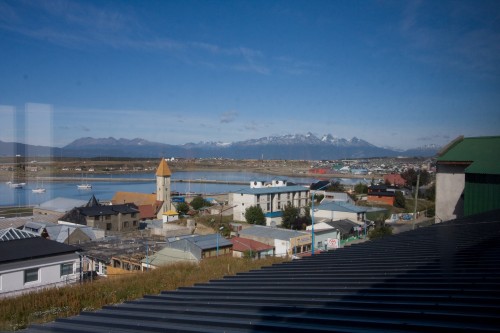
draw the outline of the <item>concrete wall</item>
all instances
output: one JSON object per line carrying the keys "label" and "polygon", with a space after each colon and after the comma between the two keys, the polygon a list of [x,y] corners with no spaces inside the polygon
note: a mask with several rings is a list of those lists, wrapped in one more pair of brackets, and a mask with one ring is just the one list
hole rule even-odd
{"label": "concrete wall", "polygon": [[449,220],[455,219],[463,216],[464,208],[463,193],[465,185],[465,169],[468,165],[447,165],[439,164],[438,167],[436,177],[436,223]]}
{"label": "concrete wall", "polygon": [[[233,209],[233,219],[237,221],[245,221],[245,210],[249,207],[254,206],[257,204],[256,200],[256,196],[248,194],[231,193],[229,197],[229,206],[235,206]],[[262,201],[263,197],[266,197],[261,195],[260,200]],[[261,208],[264,203],[261,203]],[[266,211],[263,209],[264,213]]]}

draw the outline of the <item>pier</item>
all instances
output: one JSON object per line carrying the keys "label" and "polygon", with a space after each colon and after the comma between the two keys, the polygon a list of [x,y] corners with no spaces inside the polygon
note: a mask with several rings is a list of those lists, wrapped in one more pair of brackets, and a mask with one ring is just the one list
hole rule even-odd
{"label": "pier", "polygon": [[[83,181],[87,183],[90,182],[156,182],[156,178],[134,178],[112,177],[85,177]],[[213,184],[218,184],[241,185],[247,185],[250,183],[247,181],[229,181],[221,180],[199,179],[190,179],[186,180],[182,179],[171,179],[171,183],[190,183]],[[56,182],[60,181],[69,182],[83,182],[81,177],[63,177],[65,176],[52,177],[46,176],[48,177],[37,177],[38,181]]]}

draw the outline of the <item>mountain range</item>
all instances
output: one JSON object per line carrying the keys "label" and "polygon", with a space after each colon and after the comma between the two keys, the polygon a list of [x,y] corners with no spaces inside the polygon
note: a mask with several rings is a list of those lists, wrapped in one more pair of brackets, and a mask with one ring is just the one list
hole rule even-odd
{"label": "mountain range", "polygon": [[181,145],[172,145],[149,141],[138,138],[133,139],[97,138],[86,137],[78,139],[62,148],[41,146],[27,145],[19,143],[0,142],[0,156],[13,156],[17,154],[24,156],[39,156],[76,157],[121,157],[144,158],[168,157],[189,158],[212,158],[216,157],[240,159],[281,159],[304,160],[383,157],[409,156],[430,157],[435,155],[439,149],[439,146],[431,145],[402,151],[388,148],[378,147],[364,140],[354,137],[350,139],[338,138],[329,134],[318,137],[311,133],[276,136],[270,136],[242,141],[228,143],[220,142],[207,142],[189,143]]}

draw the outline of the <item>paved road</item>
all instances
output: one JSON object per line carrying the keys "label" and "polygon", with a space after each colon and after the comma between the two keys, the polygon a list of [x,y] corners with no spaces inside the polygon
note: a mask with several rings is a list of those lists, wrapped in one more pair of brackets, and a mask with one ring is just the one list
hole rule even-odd
{"label": "paved road", "polygon": [[421,217],[415,221],[415,223],[414,224],[412,220],[408,221],[401,221],[396,223],[388,224],[387,225],[391,226],[393,229],[393,234],[395,234],[411,230],[413,229],[413,224],[415,225],[415,229],[421,227],[429,225],[434,222],[434,218]]}

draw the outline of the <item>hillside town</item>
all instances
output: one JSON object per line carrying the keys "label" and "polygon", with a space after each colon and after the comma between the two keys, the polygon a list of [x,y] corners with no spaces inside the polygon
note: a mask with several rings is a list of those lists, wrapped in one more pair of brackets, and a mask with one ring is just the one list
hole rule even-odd
{"label": "hillside town", "polygon": [[[484,145],[488,149],[498,148],[498,138],[465,138],[453,145],[435,160],[407,161],[385,160],[354,160],[307,162],[308,172],[321,175],[350,174],[356,177],[372,177],[369,184],[346,187],[327,179],[305,185],[290,183],[284,178],[270,181],[254,180],[240,190],[215,197],[171,194],[171,165],[181,170],[185,165],[182,160],[162,158],[155,169],[156,193],[116,192],[112,199],[106,202],[93,195],[85,201],[58,197],[32,207],[32,214],[12,217],[4,216],[0,219],[0,234],[1,246],[0,275],[2,279],[1,297],[12,297],[45,288],[108,278],[132,272],[143,272],[181,261],[194,263],[225,256],[244,257],[256,259],[274,256],[298,259],[373,239],[382,231],[390,233],[445,221],[499,208],[496,193],[491,198],[468,183],[469,171],[463,171],[463,161],[476,166],[485,180],[492,179],[491,186],[495,186],[495,165],[491,163],[492,155],[479,153]],[[240,161],[238,165],[283,168],[287,165],[296,168],[298,164],[293,161]],[[484,198],[482,206],[474,204],[477,194]],[[210,165],[219,160],[198,161]],[[70,171],[68,166],[60,167],[62,171]],[[462,172],[448,172],[462,167]],[[146,166],[140,170],[152,170]],[[13,172],[12,165],[6,170]],[[28,168],[27,173],[36,172]]]}

